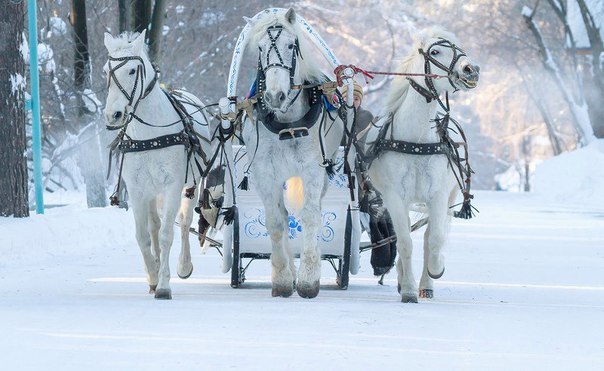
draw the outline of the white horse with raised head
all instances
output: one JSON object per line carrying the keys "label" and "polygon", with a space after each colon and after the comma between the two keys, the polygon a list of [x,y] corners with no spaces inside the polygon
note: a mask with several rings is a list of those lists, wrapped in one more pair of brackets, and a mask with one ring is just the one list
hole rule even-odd
{"label": "white horse with raised head", "polygon": [[[145,31],[141,34],[124,34],[116,38],[106,32],[104,42],[110,56],[105,68],[108,80],[108,91],[105,110],[108,130],[120,130],[114,146],[121,154],[120,173],[129,195],[136,223],[136,238],[143,256],[150,291],[158,299],[171,299],[169,257],[174,235],[174,223],[177,213],[181,231],[182,248],[178,263],[177,272],[182,279],[189,277],[193,269],[190,252],[189,231],[196,199],[196,183],[200,180],[205,154],[210,153],[209,129],[202,110],[204,106],[200,100],[188,92],[180,90],[166,91],[160,87],[157,71],[147,56],[145,41]],[[122,200],[113,199],[114,204]]]}
{"label": "white horse with raised head", "polygon": [[[326,167],[334,158],[343,134],[343,122],[335,112],[331,118],[322,102],[322,93],[316,86],[328,80],[320,69],[313,49],[306,37],[307,33],[297,21],[294,10],[271,13],[259,19],[247,19],[251,27],[249,45],[256,48],[258,61],[256,84],[256,103],[253,116],[245,119],[242,134],[246,145],[252,173],[251,184],[262,200],[266,216],[266,225],[272,244],[272,295],[286,297],[291,295],[295,288],[301,297],[312,298],[318,295],[320,286],[321,256],[316,240],[321,226],[321,199],[325,193],[328,181]],[[283,192],[284,182],[294,177],[302,179],[298,186],[304,198],[298,213],[302,227],[303,248],[297,273],[292,252],[288,244],[288,215]]]}
{"label": "white horse with raised head", "polygon": [[398,77],[393,82],[386,105],[384,117],[391,117],[369,131],[367,139],[367,152],[374,157],[368,172],[372,182],[381,193],[384,203],[391,215],[397,237],[397,248],[399,255],[397,263],[399,291],[403,302],[418,302],[418,289],[411,265],[412,243],[410,235],[409,211],[413,203],[425,203],[428,213],[428,225],[424,237],[424,259],[423,270],[419,285],[419,296],[429,298],[433,297],[433,280],[441,277],[445,269],[443,250],[450,220],[449,209],[454,203],[460,186],[464,195],[462,214],[465,218],[471,216],[469,181],[470,169],[466,159],[461,158],[459,146],[450,139],[448,125],[455,122],[448,118],[448,93],[460,90],[468,90],[477,86],[479,75],[479,67],[471,61],[461,48],[455,36],[439,28],[434,28],[421,33],[417,38],[410,54],[402,63],[397,72],[429,75],[425,77]]}

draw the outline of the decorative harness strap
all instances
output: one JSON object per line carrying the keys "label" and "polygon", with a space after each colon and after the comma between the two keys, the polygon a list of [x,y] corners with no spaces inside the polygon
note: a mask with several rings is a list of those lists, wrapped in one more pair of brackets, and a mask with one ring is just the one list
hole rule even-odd
{"label": "decorative harness strap", "polygon": [[184,145],[187,149],[190,145],[187,140],[188,138],[184,130],[178,133],[162,136],[146,140],[121,139],[118,143],[117,149],[122,153],[139,152],[164,148],[175,145]]}
{"label": "decorative harness strap", "polygon": [[[436,123],[436,129],[441,141],[437,143],[413,143],[386,137],[389,128],[393,121],[393,114],[390,115],[387,121],[381,128],[377,138],[373,144],[363,156],[361,149],[357,147],[359,155],[360,170],[362,175],[367,181],[367,187],[372,186],[366,171],[371,165],[372,161],[384,151],[390,151],[414,155],[445,155],[452,170],[464,199],[463,200],[461,209],[453,213],[454,217],[469,219],[473,217],[475,209],[471,204],[473,197],[471,193],[471,174],[474,173],[468,161],[468,150],[467,139],[464,132],[459,123],[450,117],[450,107],[447,92],[444,103],[440,98],[433,83],[435,76],[442,77],[432,74],[430,65],[432,64],[447,73],[448,81],[454,89],[458,90],[451,78],[453,69],[460,58],[466,55],[464,51],[446,39],[441,39],[429,46],[426,52],[418,48],[418,52],[425,58],[424,73],[425,81],[427,88],[425,88],[409,77],[407,77],[411,87],[426,99],[427,103],[436,100],[445,112],[443,116],[438,116],[432,121]],[[431,48],[437,45],[441,45],[453,49],[453,57],[449,66],[445,66],[431,55]],[[456,131],[462,138],[462,142],[456,142],[449,136],[449,130]],[[459,149],[460,145],[464,150],[464,157],[460,154]],[[354,73],[361,72],[367,76],[366,72],[357,68]],[[455,129],[449,127],[450,122],[454,125]],[[356,145],[356,137],[352,142]]]}

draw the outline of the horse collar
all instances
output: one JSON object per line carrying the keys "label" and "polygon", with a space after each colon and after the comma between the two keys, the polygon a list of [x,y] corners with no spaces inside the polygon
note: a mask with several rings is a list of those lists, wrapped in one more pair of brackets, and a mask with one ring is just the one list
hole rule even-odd
{"label": "horse collar", "polygon": [[307,136],[309,129],[315,125],[322,110],[323,105],[319,94],[318,87],[307,89],[309,96],[309,102],[310,108],[306,114],[299,120],[291,122],[281,122],[276,120],[274,112],[267,109],[262,101],[262,97],[259,97],[256,106],[258,120],[271,132],[279,135],[280,140],[290,139]]}

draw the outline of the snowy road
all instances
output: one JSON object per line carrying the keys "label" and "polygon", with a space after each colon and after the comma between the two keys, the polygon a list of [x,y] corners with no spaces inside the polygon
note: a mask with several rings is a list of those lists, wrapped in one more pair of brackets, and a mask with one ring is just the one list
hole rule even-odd
{"label": "snowy road", "polygon": [[[447,269],[444,277],[435,283],[435,298],[415,304],[400,304],[394,274],[387,276],[382,287],[372,275],[368,253],[363,253],[361,273],[352,277],[348,291],[337,290],[332,269],[325,263],[320,297],[309,301],[295,296],[286,299],[270,297],[270,267],[266,260],[252,264],[243,288],[235,290],[229,286],[230,275],[220,274],[221,260],[215,250],[203,256],[198,247],[193,250],[194,271],[189,280],[172,279],[173,301],[156,301],[147,292],[140,253],[134,239],[132,214],[116,209],[84,209],[73,206],[51,209],[44,215],[22,220],[0,218],[0,346],[2,350],[1,370],[154,370],[167,369],[206,370],[238,369],[253,370],[376,370],[381,369],[468,370],[604,370],[604,209],[552,205],[526,194],[478,192],[475,203],[481,211],[477,219],[453,222],[446,252]],[[414,234],[416,274],[420,271],[420,233]],[[179,243],[175,244],[172,255],[174,272]]]}

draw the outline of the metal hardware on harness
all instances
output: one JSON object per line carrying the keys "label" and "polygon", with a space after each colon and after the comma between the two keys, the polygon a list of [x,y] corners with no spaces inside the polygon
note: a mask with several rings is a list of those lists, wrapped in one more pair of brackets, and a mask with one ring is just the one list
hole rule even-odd
{"label": "metal hardware on harness", "polygon": [[296,128],[289,128],[283,129],[278,133],[279,137],[279,140],[285,140],[295,138],[304,137],[309,135],[309,131],[308,128],[304,127],[298,127]]}
{"label": "metal hardware on harness", "polygon": [[415,143],[398,140],[382,140],[378,142],[377,141],[375,150],[378,152],[383,151],[391,151],[408,154],[417,155],[425,155],[448,154],[448,150],[443,143]]}
{"label": "metal hardware on harness", "polygon": [[176,145],[183,145],[188,148],[191,144],[187,142],[188,137],[184,131],[179,132],[179,133],[162,136],[146,140],[142,140],[122,139],[119,143],[117,149],[123,153],[135,152],[139,152],[164,148]]}

